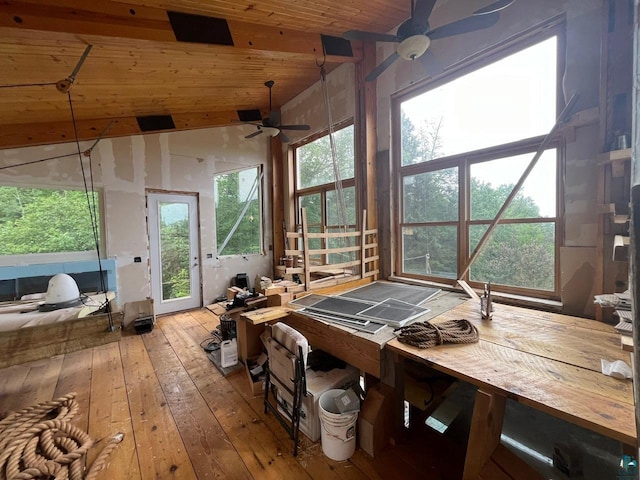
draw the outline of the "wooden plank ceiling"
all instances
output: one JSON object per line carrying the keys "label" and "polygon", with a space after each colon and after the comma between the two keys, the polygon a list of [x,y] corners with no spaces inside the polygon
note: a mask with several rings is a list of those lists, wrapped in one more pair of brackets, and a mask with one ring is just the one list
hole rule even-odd
{"label": "wooden plank ceiling", "polygon": [[[393,0],[317,0],[313,2],[296,0],[131,0],[127,2],[108,0],[1,0],[0,8],[0,85],[47,84],[49,85],[0,88],[0,148],[69,141],[75,138],[68,95],[57,90],[54,83],[70,76],[88,43],[93,47],[69,91],[80,139],[94,139],[111,123],[108,136],[138,134],[140,130],[136,116],[171,115],[178,130],[232,124],[238,121],[237,110],[259,109],[264,117],[268,114],[268,91],[263,82],[274,79],[273,98],[274,109],[283,104],[320,79],[317,63],[323,60],[322,34],[339,38],[345,30],[360,29],[387,32],[409,16],[410,2]],[[168,11],[216,18],[215,26],[198,30],[212,32],[216,42],[224,42],[226,27],[231,38],[227,45],[199,43],[176,40],[183,34],[173,29]],[[327,56],[326,65],[329,70],[344,62],[357,62],[361,57],[361,46],[353,43],[351,56],[340,49]]]}

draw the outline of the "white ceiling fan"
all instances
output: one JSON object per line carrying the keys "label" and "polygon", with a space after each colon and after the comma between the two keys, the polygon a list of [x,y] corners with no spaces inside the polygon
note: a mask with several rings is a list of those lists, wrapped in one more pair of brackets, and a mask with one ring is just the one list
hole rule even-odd
{"label": "white ceiling fan", "polygon": [[411,0],[411,17],[399,26],[395,35],[355,30],[344,32],[343,37],[349,40],[358,40],[372,42],[390,42],[397,43],[396,51],[383,61],[365,77],[366,81],[371,81],[375,79],[399,58],[407,60],[414,60],[422,57],[428,62],[435,62],[428,51],[431,41],[488,28],[496,24],[499,19],[499,11],[511,5],[515,0],[499,0],[474,12],[469,16],[431,30],[429,19],[437,0]]}

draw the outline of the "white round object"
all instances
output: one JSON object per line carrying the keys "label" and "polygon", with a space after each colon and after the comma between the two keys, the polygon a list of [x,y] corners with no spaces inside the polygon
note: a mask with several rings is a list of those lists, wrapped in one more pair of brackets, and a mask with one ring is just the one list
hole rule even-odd
{"label": "white round object", "polygon": [[49,280],[48,287],[45,299],[45,304],[57,304],[71,302],[79,299],[80,295],[78,287],[74,279],[67,274],[62,273],[54,276]]}
{"label": "white round object", "polygon": [[413,60],[423,55],[429,47],[430,43],[430,39],[425,35],[414,35],[405,39],[398,45],[397,50],[398,55],[406,60]]}

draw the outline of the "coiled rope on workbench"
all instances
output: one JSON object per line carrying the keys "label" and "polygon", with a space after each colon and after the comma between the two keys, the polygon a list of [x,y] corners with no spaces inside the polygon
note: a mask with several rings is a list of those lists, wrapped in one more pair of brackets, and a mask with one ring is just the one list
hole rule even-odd
{"label": "coiled rope on workbench", "polygon": [[472,323],[465,319],[454,319],[435,324],[428,322],[420,322],[405,326],[395,331],[399,341],[403,343],[421,348],[428,348],[446,343],[455,343],[460,344],[477,342],[479,338],[478,330]]}
{"label": "coiled rope on workbench", "polygon": [[15,480],[43,479],[66,480],[93,480],[106,465],[107,457],[122,439],[124,435],[120,434],[110,437],[102,450],[89,469],[85,468],[85,454],[94,443],[88,434],[69,422],[80,409],[73,392],[57,399],[32,406],[9,415],[0,422],[0,479]]}

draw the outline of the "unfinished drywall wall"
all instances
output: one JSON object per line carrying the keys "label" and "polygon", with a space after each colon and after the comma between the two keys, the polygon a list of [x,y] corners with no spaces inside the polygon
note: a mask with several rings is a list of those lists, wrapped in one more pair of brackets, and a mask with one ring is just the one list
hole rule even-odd
{"label": "unfinished drywall wall", "polygon": [[[304,138],[328,128],[328,113],[325,103],[321,81],[319,80],[315,84],[282,106],[281,110],[282,118],[282,124],[307,124],[311,127],[310,131],[293,132],[287,132],[287,136],[291,139],[290,143],[295,143]],[[331,116],[334,123],[354,117],[355,111],[355,68],[353,64],[344,64],[326,75],[327,90],[330,101]],[[320,68],[317,73],[320,79]]]}
{"label": "unfinished drywall wall", "polygon": [[[225,292],[230,280],[238,273],[247,273],[252,280],[258,275],[272,275],[271,245],[272,241],[269,198],[270,172],[267,161],[268,144],[266,139],[259,138],[244,140],[251,127],[237,126],[179,132],[161,133],[101,140],[92,153],[95,186],[103,191],[104,241],[103,256],[117,258],[118,298],[120,304],[141,300],[151,296],[148,260],[149,256],[145,198],[147,190],[196,193],[199,199],[200,252],[203,301],[206,305]],[[265,255],[233,256],[216,258],[216,245],[213,179],[215,174],[258,165],[265,165],[263,213],[263,223]],[[83,182],[78,155],[0,171],[0,184],[49,187],[83,187]],[[0,151],[0,166],[14,165],[47,157],[77,153],[75,144],[55,145]],[[87,149],[91,143],[82,143],[81,150]],[[141,257],[142,262],[134,262],[134,257]]]}

